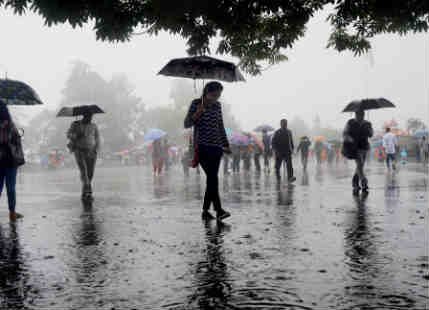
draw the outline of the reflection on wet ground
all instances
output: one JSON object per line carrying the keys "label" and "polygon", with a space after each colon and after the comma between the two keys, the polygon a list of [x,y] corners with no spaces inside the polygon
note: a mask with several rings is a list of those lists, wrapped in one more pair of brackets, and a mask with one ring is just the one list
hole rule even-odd
{"label": "reflection on wet ground", "polygon": [[6,206],[0,213],[0,309],[285,309],[289,310],[310,309],[370,310],[391,309],[426,309],[429,303],[428,204],[428,176],[416,167],[404,168],[396,173],[389,173],[380,165],[374,164],[368,167],[371,190],[368,196],[353,197],[349,186],[353,166],[309,166],[307,173],[296,167],[297,181],[292,185],[277,182],[273,175],[249,173],[221,177],[220,184],[224,206],[234,215],[224,223],[200,221],[200,209],[205,187],[205,177],[196,175],[192,170],[189,177],[183,177],[180,167],[174,167],[165,175],[154,178],[147,168],[104,168],[97,171],[94,202],[82,204],[79,198],[80,187],[76,171],[64,170],[41,173],[22,173],[18,180],[19,208],[25,215],[25,220],[14,225],[8,224]]}

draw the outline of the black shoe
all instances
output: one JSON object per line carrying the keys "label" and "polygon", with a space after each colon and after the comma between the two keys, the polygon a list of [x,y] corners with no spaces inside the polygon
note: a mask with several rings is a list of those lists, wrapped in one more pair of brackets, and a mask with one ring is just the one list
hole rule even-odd
{"label": "black shoe", "polygon": [[352,182],[353,189],[356,190],[354,189],[360,190],[359,182],[359,178],[357,174],[356,173],[353,177]]}
{"label": "black shoe", "polygon": [[231,216],[232,215],[228,212],[224,210],[220,210],[222,211],[218,211],[217,214],[217,218],[218,220],[222,220],[227,218]]}
{"label": "black shoe", "polygon": [[215,218],[210,212],[205,210],[205,211],[202,212],[202,219],[205,220],[214,220]]}
{"label": "black shoe", "polygon": [[368,186],[368,182],[366,178],[362,180],[361,185],[362,183],[362,188],[363,192],[368,192],[369,187]]}
{"label": "black shoe", "polygon": [[296,177],[292,177],[287,180],[289,181],[287,182],[292,183],[296,181]]}

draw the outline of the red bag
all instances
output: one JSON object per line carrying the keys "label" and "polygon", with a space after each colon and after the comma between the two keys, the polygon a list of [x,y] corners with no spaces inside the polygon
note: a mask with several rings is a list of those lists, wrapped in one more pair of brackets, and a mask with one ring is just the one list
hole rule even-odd
{"label": "red bag", "polygon": [[199,164],[199,160],[198,151],[196,147],[194,150],[194,155],[191,163],[190,164],[191,167],[193,168],[197,168]]}

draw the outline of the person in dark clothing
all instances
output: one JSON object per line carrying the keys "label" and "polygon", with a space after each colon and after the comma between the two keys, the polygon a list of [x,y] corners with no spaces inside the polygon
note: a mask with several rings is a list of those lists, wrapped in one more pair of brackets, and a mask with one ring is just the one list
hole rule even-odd
{"label": "person in dark clothing", "polygon": [[194,126],[194,140],[197,148],[199,163],[206,174],[207,178],[207,183],[203,206],[202,218],[206,220],[214,219],[213,215],[208,211],[212,203],[217,215],[217,219],[221,220],[230,216],[230,213],[226,211],[222,208],[219,194],[218,175],[221,160],[223,153],[231,153],[224,126],[221,105],[218,101],[222,93],[223,87],[219,82],[209,82],[204,88],[202,97],[198,99],[193,100],[191,104],[184,122],[185,129]]}
{"label": "person in dark clothing", "polygon": [[259,173],[261,171],[260,158],[263,151],[259,145],[255,143],[252,146],[253,156],[255,168],[255,171]]}
{"label": "person in dark clothing", "polygon": [[287,127],[287,120],[283,118],[280,123],[281,128],[277,130],[274,134],[272,141],[272,146],[274,151],[275,157],[275,165],[276,175],[279,180],[280,178],[280,169],[283,161],[286,161],[288,178],[288,182],[294,182],[296,179],[293,174],[292,157],[294,147],[292,133]]}
{"label": "person in dark clothing", "polygon": [[311,142],[307,136],[303,136],[297,148],[297,153],[301,152],[301,160],[304,170],[307,169],[308,159],[309,154],[309,150],[311,143]]}
{"label": "person in dark clothing", "polygon": [[239,173],[240,171],[240,160],[241,158],[240,147],[236,145],[233,145],[232,148],[232,165],[233,173]]}
{"label": "person in dark clothing", "polygon": [[263,133],[262,141],[264,145],[264,154],[263,152],[264,158],[264,170],[268,171],[269,173],[270,169],[270,159],[272,155],[271,139],[266,130],[264,130]]}
{"label": "person in dark clothing", "polygon": [[364,173],[364,167],[366,159],[367,154],[370,147],[368,139],[373,136],[373,131],[371,123],[368,121],[364,120],[364,110],[357,110],[355,118],[349,120],[347,123],[343,133],[344,141],[353,145],[354,151],[354,156],[356,164],[356,168],[355,173],[352,180],[353,192],[354,194],[358,194],[360,189],[361,189],[360,184],[364,193],[368,192],[368,181]]}
{"label": "person in dark clothing", "polygon": [[1,104],[0,107],[0,196],[3,190],[4,183],[6,183],[10,221],[13,222],[23,217],[24,216],[16,212],[16,180],[18,167],[21,163],[17,164],[12,153],[12,148],[17,148],[23,155],[22,151],[21,138],[17,129],[11,117],[8,109],[5,104]]}

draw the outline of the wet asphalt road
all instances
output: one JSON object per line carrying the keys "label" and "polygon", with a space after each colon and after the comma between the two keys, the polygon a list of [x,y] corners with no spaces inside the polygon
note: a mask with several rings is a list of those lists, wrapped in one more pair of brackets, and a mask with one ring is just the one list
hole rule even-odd
{"label": "wet asphalt road", "polygon": [[428,196],[428,176],[416,164],[410,164],[392,176],[378,163],[367,168],[371,189],[367,197],[352,197],[350,185],[352,166],[320,167],[310,166],[306,175],[296,166],[297,182],[293,185],[278,184],[272,175],[250,173],[221,177],[220,185],[224,207],[232,213],[232,217],[223,223],[203,223],[200,217],[205,178],[192,172],[186,179],[178,166],[162,176],[154,178],[148,168],[135,167],[117,168],[99,168],[96,172],[94,203],[91,207],[80,202],[80,184],[75,170],[21,173],[18,179],[18,208],[26,217],[15,225],[9,225],[5,197],[1,199],[0,222],[0,309],[283,309],[292,310],[311,309],[370,310],[393,309],[429,309]]}

